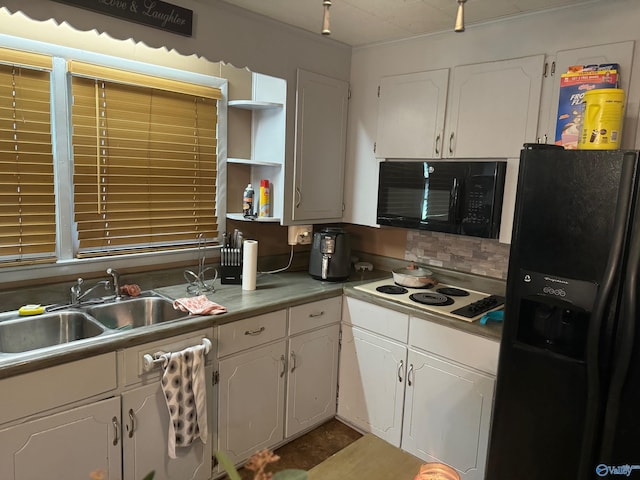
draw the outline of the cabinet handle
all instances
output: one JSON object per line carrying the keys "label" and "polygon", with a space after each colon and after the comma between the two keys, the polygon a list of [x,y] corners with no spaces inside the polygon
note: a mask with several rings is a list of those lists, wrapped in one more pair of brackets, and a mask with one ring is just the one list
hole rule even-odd
{"label": "cabinet handle", "polygon": [[412,381],[413,368],[415,367],[411,363],[407,373],[407,381],[409,386],[412,386],[413,382]]}
{"label": "cabinet handle", "polygon": [[449,153],[452,154],[453,154],[453,146],[454,132],[451,132],[449,144]]}
{"label": "cabinet handle", "polygon": [[135,427],[135,419],[134,412],[131,408],[128,413],[130,422],[128,437],[133,438],[134,431]]}
{"label": "cabinet handle", "polygon": [[400,363],[398,369],[398,381],[402,383],[403,379],[402,377],[404,365],[403,360],[400,360]]}
{"label": "cabinet handle", "polygon": [[114,437],[113,444],[114,446],[118,444],[119,440],[119,426],[117,417],[114,416],[112,419],[112,424],[114,428]]}
{"label": "cabinet handle", "polygon": [[295,370],[297,365],[296,364],[296,356],[294,351],[291,352],[292,364],[291,372],[292,374]]}
{"label": "cabinet handle", "polygon": [[297,187],[295,188],[296,198],[296,202],[295,206],[297,209],[300,205],[301,201],[301,193],[299,187]]}
{"label": "cabinet handle", "polygon": [[325,312],[323,311],[321,311],[317,313],[313,313],[309,314],[309,317],[312,318],[319,317],[323,316]]}
{"label": "cabinet handle", "polygon": [[281,373],[280,372],[280,377],[283,377],[287,369],[285,356],[283,355],[282,354],[280,359],[282,363],[283,367],[283,369]]}
{"label": "cabinet handle", "polygon": [[244,335],[256,336],[261,334],[264,330],[265,332],[265,327],[263,326],[256,330],[248,330],[244,332]]}
{"label": "cabinet handle", "polygon": [[441,139],[441,135],[440,132],[437,136],[435,143],[435,151],[436,155],[440,155],[439,147],[439,143]]}

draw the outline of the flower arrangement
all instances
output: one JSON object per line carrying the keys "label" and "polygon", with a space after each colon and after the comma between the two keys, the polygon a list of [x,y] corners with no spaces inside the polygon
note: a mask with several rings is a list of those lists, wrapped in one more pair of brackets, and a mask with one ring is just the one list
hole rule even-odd
{"label": "flower arrangement", "polygon": [[[306,471],[297,469],[286,469],[276,473],[266,472],[265,469],[270,464],[276,462],[281,458],[269,449],[264,449],[256,453],[249,459],[245,465],[246,469],[254,472],[253,480],[307,480],[308,476]],[[222,452],[218,451],[216,454],[217,459],[226,472],[230,480],[242,480],[235,467],[228,457]]]}

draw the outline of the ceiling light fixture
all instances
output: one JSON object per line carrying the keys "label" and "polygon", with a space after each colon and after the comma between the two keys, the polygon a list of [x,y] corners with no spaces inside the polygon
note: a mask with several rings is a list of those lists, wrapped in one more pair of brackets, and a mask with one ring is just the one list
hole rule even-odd
{"label": "ceiling light fixture", "polygon": [[457,0],[458,6],[456,20],[454,30],[456,32],[465,32],[464,15],[464,5],[467,0]]}
{"label": "ceiling light fixture", "polygon": [[323,18],[322,29],[321,33],[324,35],[330,35],[330,8],[332,4],[331,0],[323,0],[324,11]]}

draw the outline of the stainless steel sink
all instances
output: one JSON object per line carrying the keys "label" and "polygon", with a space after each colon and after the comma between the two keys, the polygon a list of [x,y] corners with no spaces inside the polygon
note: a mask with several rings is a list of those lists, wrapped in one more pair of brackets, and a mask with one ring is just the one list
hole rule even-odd
{"label": "stainless steel sink", "polygon": [[91,306],[85,309],[86,312],[107,328],[122,330],[152,325],[187,317],[188,315],[181,311],[173,309],[173,302],[163,297],[155,296],[148,296],[144,297],[136,297],[99,305]]}
{"label": "stainless steel sink", "polygon": [[104,327],[84,313],[77,311],[61,311],[63,312],[47,313],[39,315],[5,320],[0,322],[0,353],[21,353],[29,351],[58,345],[98,336],[106,331]]}

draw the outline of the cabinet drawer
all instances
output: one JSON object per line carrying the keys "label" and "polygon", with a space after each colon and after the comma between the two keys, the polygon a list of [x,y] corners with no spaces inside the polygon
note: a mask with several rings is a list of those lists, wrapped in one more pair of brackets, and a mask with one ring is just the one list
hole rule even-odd
{"label": "cabinet drawer", "polygon": [[[153,342],[148,343],[125,349],[123,352],[124,360],[123,373],[124,371],[124,385],[131,385],[141,382],[145,383],[151,381],[155,381],[160,378],[162,374],[162,370],[159,366],[148,371],[145,370],[144,363],[144,356],[148,354],[153,356],[156,352],[176,352],[202,343],[204,338],[211,340],[215,349],[215,343],[213,335],[213,329],[206,329]],[[208,362],[214,356],[211,351],[208,356]]]}
{"label": "cabinet drawer", "polygon": [[494,375],[497,373],[499,350],[499,342],[431,322],[411,316],[409,342],[411,346],[430,352],[457,362]]}
{"label": "cabinet drawer", "polygon": [[349,297],[345,297],[345,307],[343,313],[343,321],[354,326],[360,327],[385,336],[401,342],[406,343],[408,335],[409,316],[405,314],[356,299]]}
{"label": "cabinet drawer", "polygon": [[218,358],[234,353],[281,338],[284,338],[286,334],[286,309],[257,316],[222,325],[219,328]]}
{"label": "cabinet drawer", "polygon": [[100,355],[7,378],[0,381],[0,390],[4,393],[0,398],[0,424],[13,420],[51,409],[113,390],[117,387],[116,372],[116,356],[115,352]]}
{"label": "cabinet drawer", "polygon": [[327,299],[293,307],[290,308],[289,315],[289,334],[292,335],[323,326],[339,322],[341,318],[341,313],[342,297],[335,297]]}

